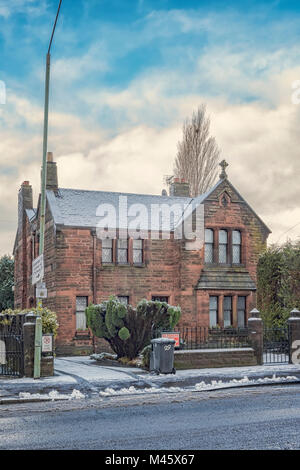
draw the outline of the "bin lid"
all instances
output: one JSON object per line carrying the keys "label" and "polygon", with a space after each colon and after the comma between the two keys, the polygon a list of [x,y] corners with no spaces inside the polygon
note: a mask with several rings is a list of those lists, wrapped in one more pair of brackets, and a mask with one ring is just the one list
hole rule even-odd
{"label": "bin lid", "polygon": [[152,345],[153,343],[164,344],[174,344],[177,342],[173,339],[167,338],[158,338],[151,340]]}

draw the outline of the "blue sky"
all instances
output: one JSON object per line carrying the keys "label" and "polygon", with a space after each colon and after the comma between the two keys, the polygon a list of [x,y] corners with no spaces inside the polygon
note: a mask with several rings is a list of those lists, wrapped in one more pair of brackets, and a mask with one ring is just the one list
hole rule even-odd
{"label": "blue sky", "polygon": [[[133,192],[159,193],[163,184],[163,174],[171,174],[183,120],[204,101],[207,105],[214,133],[225,157],[230,162],[229,173],[232,181],[274,232],[272,242],[276,240],[300,219],[299,189],[292,178],[300,172],[298,152],[299,142],[300,105],[291,104],[291,84],[300,78],[300,3],[295,1],[273,1],[257,2],[170,0],[64,0],[53,45],[49,134],[49,150],[53,151],[59,164],[61,185]],[[10,251],[14,239],[17,189],[24,178],[30,180],[38,197],[43,115],[45,57],[58,2],[51,0],[0,0],[0,78],[7,86],[7,103],[0,106],[0,218],[3,222],[0,231],[0,252]],[[295,238],[299,235],[299,226],[287,233]]]}

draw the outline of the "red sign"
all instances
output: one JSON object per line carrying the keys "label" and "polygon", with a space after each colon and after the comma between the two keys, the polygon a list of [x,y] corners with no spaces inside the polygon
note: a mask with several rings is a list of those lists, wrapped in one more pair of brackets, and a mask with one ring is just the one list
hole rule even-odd
{"label": "red sign", "polygon": [[180,333],[178,332],[163,332],[162,334],[162,338],[174,339],[175,341],[175,347],[179,348],[180,344]]}

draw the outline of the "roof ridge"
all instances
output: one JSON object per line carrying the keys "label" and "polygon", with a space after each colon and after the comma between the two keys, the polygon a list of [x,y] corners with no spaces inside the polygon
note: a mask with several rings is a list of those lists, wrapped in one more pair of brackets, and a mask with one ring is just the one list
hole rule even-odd
{"label": "roof ridge", "polygon": [[[182,199],[191,200],[195,199],[195,198],[183,196],[166,196],[154,194],[136,193],[134,193],[115,191],[91,190],[84,189],[68,188],[63,188],[59,187],[57,191],[71,191],[78,192],[97,193],[110,194],[129,195],[136,196],[151,197],[155,197],[167,199]],[[46,190],[49,191],[54,192],[51,190]]]}

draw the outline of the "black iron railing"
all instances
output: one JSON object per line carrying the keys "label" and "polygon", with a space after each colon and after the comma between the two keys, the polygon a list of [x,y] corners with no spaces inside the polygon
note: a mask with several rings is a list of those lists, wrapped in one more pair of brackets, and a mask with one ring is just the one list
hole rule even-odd
{"label": "black iron railing", "polygon": [[248,328],[220,328],[198,327],[175,327],[173,331],[161,330],[154,330],[152,337],[156,338],[172,333],[179,333],[179,345],[177,345],[177,349],[216,349],[249,347],[250,345]]}

